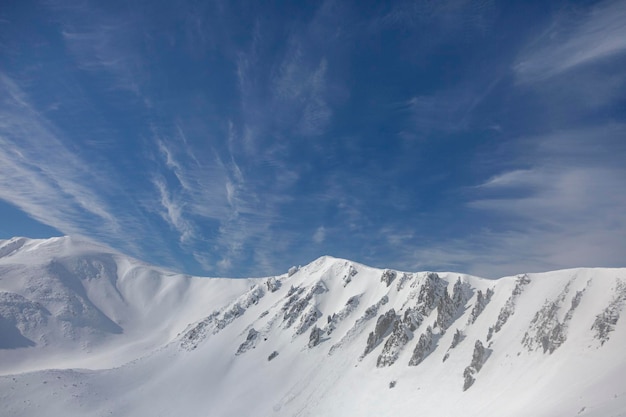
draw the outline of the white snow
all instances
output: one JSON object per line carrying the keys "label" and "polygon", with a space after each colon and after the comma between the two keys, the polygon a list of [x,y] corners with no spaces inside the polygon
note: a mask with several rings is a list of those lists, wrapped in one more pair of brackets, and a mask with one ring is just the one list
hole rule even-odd
{"label": "white snow", "polygon": [[[608,338],[603,345],[592,325],[611,304],[611,313],[626,314],[624,303],[619,303],[618,281],[626,282],[626,269],[574,269],[528,275],[530,282],[513,298],[518,276],[491,280],[455,273],[436,273],[450,295],[457,278],[469,284],[473,294],[444,333],[435,326],[437,307],[424,318],[391,367],[375,367],[386,339],[361,359],[370,332],[374,330],[378,317],[393,309],[401,320],[406,310],[417,306],[420,291],[427,279],[427,272],[411,273],[398,272],[389,286],[380,280],[384,271],[327,256],[275,278],[281,285],[265,278],[245,279],[200,278],[175,274],[142,263],[107,248],[76,238],[63,237],[45,240],[15,239],[0,241],[0,415],[127,416],[453,416],[626,416],[626,317],[608,324]],[[489,353],[472,386],[463,392],[464,370],[471,364],[475,341],[480,340]],[[418,340],[430,325],[437,345],[418,366],[407,366]],[[472,325],[468,319],[478,292],[493,289],[493,297]],[[542,349],[554,341],[542,331],[563,324],[564,339],[551,353]],[[495,325],[505,304],[512,311],[502,328],[487,341],[488,330]],[[325,330],[317,346],[308,347],[312,326]],[[247,350],[235,354],[252,329],[259,333]],[[465,335],[456,348],[449,349],[457,328]],[[571,306],[578,290],[583,292],[575,309]],[[353,296],[359,303],[346,304]],[[531,342],[523,346],[524,334]],[[279,355],[267,361],[274,350]]]}

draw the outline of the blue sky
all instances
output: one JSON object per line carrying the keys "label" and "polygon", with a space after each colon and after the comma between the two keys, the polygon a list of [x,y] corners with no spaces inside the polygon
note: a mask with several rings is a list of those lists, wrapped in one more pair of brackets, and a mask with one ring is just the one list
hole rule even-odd
{"label": "blue sky", "polygon": [[178,1],[22,1],[6,1],[0,9],[0,237],[83,235],[151,263],[193,274],[217,276],[255,276],[275,274],[327,254],[377,266],[408,270],[453,270],[491,277],[576,266],[625,266],[626,234],[626,2],[502,1],[294,2]]}

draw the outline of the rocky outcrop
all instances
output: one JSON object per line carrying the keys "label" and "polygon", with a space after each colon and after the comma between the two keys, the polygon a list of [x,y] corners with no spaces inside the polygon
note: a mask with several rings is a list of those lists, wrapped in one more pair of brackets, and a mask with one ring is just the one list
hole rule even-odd
{"label": "rocky outcrop", "polygon": [[266,285],[267,290],[273,293],[280,289],[282,285],[281,281],[278,280],[274,277],[270,277],[265,283],[265,287]]}
{"label": "rocky outcrop", "polygon": [[492,289],[488,289],[484,295],[480,289],[477,293],[476,302],[475,302],[469,317],[468,320],[468,325],[474,324],[478,317],[484,310],[487,305],[490,301],[494,293]]}
{"label": "rocky outcrop", "polygon": [[375,317],[380,307],[388,303],[388,297],[385,295],[375,304],[367,308],[362,316],[355,321],[355,323],[341,339],[335,344],[331,347],[328,354],[331,355],[338,349],[345,344],[355,339],[361,332],[365,326],[368,321]]}
{"label": "rocky outcrop", "polygon": [[384,314],[378,317],[378,319],[374,331],[369,333],[364,352],[361,357],[365,356],[381,343],[382,340],[390,334],[396,321],[399,320],[399,315],[398,317],[393,308]]}
{"label": "rocky outcrop", "polygon": [[530,278],[526,275],[520,275],[517,279],[514,289],[502,308],[498,316],[496,323],[489,328],[487,339],[488,342],[492,338],[493,334],[499,332],[508,320],[510,316],[514,314],[517,300],[524,290],[524,287],[530,283]]}
{"label": "rocky outcrop", "polygon": [[428,326],[425,332],[421,335],[415,348],[409,362],[409,366],[416,366],[420,364],[433,350],[435,345],[434,340],[432,328]]}
{"label": "rocky outcrop", "polygon": [[403,273],[396,285],[396,287],[397,291],[401,291],[404,287],[406,283],[410,280],[414,278],[414,274],[404,273]]}
{"label": "rocky outcrop", "polygon": [[352,265],[350,265],[348,271],[348,273],[344,275],[342,279],[344,283],[344,287],[348,285],[352,280],[352,278],[358,274],[358,272],[354,266]]}
{"label": "rocky outcrop", "polygon": [[300,334],[308,329],[311,323],[315,321],[321,314],[316,308],[312,307],[308,309],[311,301],[316,294],[321,294],[327,291],[327,288],[324,283],[320,280],[310,287],[303,297],[304,289],[298,288],[289,291],[288,295],[290,295],[287,301],[280,310],[283,312],[283,319],[286,328],[289,328],[302,314],[307,309],[307,316],[301,323],[297,330],[297,334]]}
{"label": "rocky outcrop", "polygon": [[397,317],[394,322],[394,326],[390,336],[387,339],[382,351],[377,360],[377,367],[383,367],[392,365],[397,360],[400,353],[404,347],[413,337],[413,332]]}
{"label": "rocky outcrop", "polygon": [[595,331],[595,338],[603,345],[609,340],[610,334],[614,329],[620,317],[621,310],[622,310],[626,301],[626,284],[624,281],[618,280],[616,285],[614,297],[607,307],[597,316],[591,328],[591,329]]}
{"label": "rocky outcrop", "polygon": [[327,317],[327,323],[323,330],[326,334],[330,335],[337,325],[339,323],[349,316],[359,305],[361,295],[356,295],[349,298],[346,303],[344,307],[338,312],[331,315]]}
{"label": "rocky outcrop", "polygon": [[483,346],[481,340],[476,340],[474,350],[471,362],[469,366],[465,368],[463,375],[464,379],[463,391],[465,391],[473,385],[475,381],[475,375],[481,370],[489,355],[491,351]]}
{"label": "rocky outcrop", "polygon": [[318,328],[317,326],[313,326],[309,336],[308,348],[312,348],[316,346],[320,343],[323,332],[322,329]]}
{"label": "rocky outcrop", "polygon": [[395,279],[397,275],[396,271],[390,270],[386,270],[382,273],[381,278],[381,282],[385,283],[388,288]]}
{"label": "rocky outcrop", "polygon": [[250,328],[250,329],[247,336],[245,341],[240,345],[236,353],[236,355],[240,355],[240,354],[244,353],[252,348],[254,348],[259,335],[259,332],[254,329],[255,328]]}
{"label": "rocky outcrop", "polygon": [[570,307],[566,313],[562,322],[559,319],[560,311],[570,289],[571,282],[565,286],[563,290],[555,300],[546,302],[542,308],[536,313],[531,322],[528,330],[523,336],[522,343],[530,352],[541,347],[544,353],[552,353],[566,341],[567,335],[567,328],[575,310],[579,304],[586,288],[580,291],[577,291],[571,301]]}

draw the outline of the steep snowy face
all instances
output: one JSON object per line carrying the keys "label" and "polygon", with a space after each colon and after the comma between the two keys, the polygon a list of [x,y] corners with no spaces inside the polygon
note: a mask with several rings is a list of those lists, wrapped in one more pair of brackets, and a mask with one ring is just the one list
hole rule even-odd
{"label": "steep snowy face", "polygon": [[[12,415],[33,415],[39,405],[63,415],[143,415],[168,414],[234,416],[247,415],[274,416],[416,415],[626,415],[626,319],[621,319],[626,302],[626,269],[576,269],[487,280],[463,274],[424,272],[412,273],[377,269],[327,256],[280,276],[243,280],[196,278],[172,274],[134,261],[104,248],[65,238],[43,241],[16,239],[0,242],[0,373],[0,400]],[[93,370],[68,370],[79,367]]]}

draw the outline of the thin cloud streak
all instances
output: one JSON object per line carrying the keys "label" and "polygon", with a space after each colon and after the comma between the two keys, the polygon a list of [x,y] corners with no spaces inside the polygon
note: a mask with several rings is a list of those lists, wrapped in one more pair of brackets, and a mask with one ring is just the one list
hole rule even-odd
{"label": "thin cloud streak", "polygon": [[523,53],[514,67],[515,72],[522,82],[534,82],[544,80],[570,70],[621,54],[626,53],[626,3],[619,1],[606,1],[596,5],[582,18],[565,15],[557,21]]}

